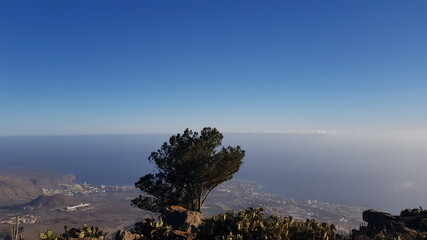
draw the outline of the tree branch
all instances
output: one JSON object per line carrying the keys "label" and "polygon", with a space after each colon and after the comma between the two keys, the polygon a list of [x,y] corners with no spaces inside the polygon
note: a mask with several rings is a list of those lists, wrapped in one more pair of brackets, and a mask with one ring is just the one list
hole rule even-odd
{"label": "tree branch", "polygon": [[212,188],[208,191],[201,202],[201,205],[203,205],[208,196],[212,190],[220,184],[219,182],[218,184],[217,184]]}

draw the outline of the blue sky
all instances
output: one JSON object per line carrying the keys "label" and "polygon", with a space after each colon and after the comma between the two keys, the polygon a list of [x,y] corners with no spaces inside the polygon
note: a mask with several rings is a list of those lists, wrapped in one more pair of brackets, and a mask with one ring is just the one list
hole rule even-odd
{"label": "blue sky", "polygon": [[427,1],[360,0],[356,1],[248,1],[227,0],[205,1],[110,1],[66,0],[20,1],[5,0],[0,2],[0,135],[100,134],[121,133],[176,133],[187,127],[197,130],[204,126],[213,126],[224,132],[258,132],[266,130],[311,129],[332,129],[355,130],[382,127],[397,129],[427,129]]}

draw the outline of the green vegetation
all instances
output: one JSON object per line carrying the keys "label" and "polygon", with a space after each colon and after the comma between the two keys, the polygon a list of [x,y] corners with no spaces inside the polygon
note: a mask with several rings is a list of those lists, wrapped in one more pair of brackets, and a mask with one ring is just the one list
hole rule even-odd
{"label": "green vegetation", "polygon": [[400,216],[404,218],[409,218],[414,220],[410,220],[406,223],[408,227],[417,231],[423,232],[427,232],[427,210],[424,210],[421,206],[420,208],[408,209],[402,210]]}
{"label": "green vegetation", "polygon": [[200,212],[201,207],[209,194],[214,188],[223,182],[232,178],[232,175],[238,171],[246,152],[239,147],[221,147],[223,136],[216,128],[204,128],[200,134],[187,129],[181,134],[174,135],[169,139],[169,143],[165,142],[159,150],[150,155],[149,160],[157,165],[158,172],[155,174],[148,174],[142,177],[134,185],[149,196],[143,196],[141,195],[132,201],[133,205],[143,209],[158,212],[171,205],[178,205],[190,210]]}
{"label": "green vegetation", "polygon": [[134,228],[132,232],[137,233],[142,235],[142,239],[140,240],[155,240],[172,239],[172,235],[171,233],[172,227],[168,225],[165,224],[161,218],[158,222],[153,218],[146,218],[146,219],[140,222],[135,223]]}
{"label": "green vegetation", "polygon": [[295,239],[306,240],[331,240],[342,239],[343,237],[335,232],[335,226],[324,223],[319,223],[312,219],[308,219],[305,221],[296,221],[291,217],[282,217],[274,216],[264,217],[262,208],[251,209],[243,210],[236,212],[230,211],[224,214],[217,215],[210,219],[206,220],[204,224],[200,228],[198,234],[198,239],[227,240],[247,240],[264,239],[287,240]]}
{"label": "green vegetation", "polygon": [[65,230],[63,234],[56,233],[52,230],[47,230],[47,231],[40,234],[39,237],[40,240],[67,240],[71,238],[95,238],[104,239],[107,233],[104,233],[103,230],[93,226],[89,227],[85,225],[84,224],[82,228],[71,228],[69,231],[67,226],[64,226],[64,230]]}
{"label": "green vegetation", "polygon": [[39,234],[39,239],[44,240],[60,240],[64,239],[61,234],[57,234],[52,230],[50,229],[45,232]]}
{"label": "green vegetation", "polygon": [[420,216],[418,215],[427,215],[427,210],[425,210],[421,207],[418,208],[410,209],[408,209],[402,210],[400,214],[401,217]]}
{"label": "green vegetation", "polygon": [[[337,233],[334,225],[320,222],[310,219],[303,221],[296,221],[291,217],[265,216],[262,208],[250,208],[246,210],[234,211],[229,211],[223,214],[216,215],[211,218],[204,220],[202,225],[191,232],[186,232],[178,231],[165,223],[161,219],[147,218],[141,222],[137,222],[131,232],[135,234],[139,234],[138,240],[182,240],[186,239],[197,240],[392,240],[396,239],[403,240],[427,240],[427,232],[423,230],[418,230],[405,228],[403,232],[392,229],[376,229],[372,232],[364,232],[356,234],[344,235]],[[96,227],[89,227],[85,225],[81,228],[77,229],[73,228],[69,230],[65,226],[65,232],[61,234],[56,233],[50,230],[40,234],[39,240],[66,240],[72,238],[82,239],[87,238],[104,239],[106,233]],[[418,221],[424,218],[415,218]]]}
{"label": "green vegetation", "polygon": [[[243,210],[236,212],[230,211],[224,214],[220,214],[206,220],[195,233],[194,240],[256,240],[260,239],[277,240],[289,240],[293,239],[304,240],[334,240],[343,239],[342,235],[336,233],[334,225],[330,225],[326,223],[320,223],[310,219],[303,221],[296,221],[291,217],[282,217],[274,216],[264,217],[262,208],[250,208],[247,210]],[[176,239],[176,235],[172,234],[171,227],[164,224],[161,220],[157,222],[153,219],[147,219],[134,225],[133,233],[143,234],[143,240]]]}

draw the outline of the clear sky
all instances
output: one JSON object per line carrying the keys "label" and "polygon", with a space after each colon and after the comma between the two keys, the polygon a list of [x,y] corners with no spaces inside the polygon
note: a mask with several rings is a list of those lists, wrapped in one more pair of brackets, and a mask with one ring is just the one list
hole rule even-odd
{"label": "clear sky", "polygon": [[279,1],[222,0],[208,1],[143,0],[133,1],[85,0],[62,0],[23,1],[2,0],[0,4],[0,135],[100,134],[119,133],[177,133],[187,127],[197,130],[204,126],[213,126],[224,132],[258,132],[268,130],[311,129],[331,129],[356,130],[368,127],[384,127],[396,129],[427,129],[427,1],[362,0],[312,1],[305,0]]}

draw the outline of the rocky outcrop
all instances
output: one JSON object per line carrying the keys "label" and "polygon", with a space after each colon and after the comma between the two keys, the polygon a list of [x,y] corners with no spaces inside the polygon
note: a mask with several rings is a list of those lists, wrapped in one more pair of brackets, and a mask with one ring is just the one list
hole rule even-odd
{"label": "rocky outcrop", "polygon": [[103,240],[106,238],[102,236],[103,237],[94,238],[90,237],[80,238],[68,238],[68,240]]}
{"label": "rocky outcrop", "polygon": [[114,240],[137,240],[142,239],[143,236],[140,234],[134,234],[129,231],[123,231],[119,230],[116,234],[114,238]]}
{"label": "rocky outcrop", "polygon": [[171,226],[173,230],[176,230],[188,233],[194,232],[203,222],[204,218],[200,212],[192,211],[186,209],[180,206],[169,206],[162,214],[162,219],[166,224]]}
{"label": "rocky outcrop", "polygon": [[363,212],[363,221],[367,222],[367,226],[360,227],[360,230],[354,230],[352,234],[359,235],[374,235],[380,233],[387,233],[394,234],[398,233],[407,234],[413,234],[417,232],[405,226],[405,222],[401,217],[392,215],[388,213],[382,212],[377,211],[373,209],[368,210]]}
{"label": "rocky outcrop", "polygon": [[404,226],[404,222],[398,216],[394,216],[388,213],[380,212],[373,209],[369,209],[369,210],[363,212],[363,220],[367,222],[368,223],[367,228],[368,231],[375,231],[373,232],[381,231],[385,231],[400,232],[405,231]]}
{"label": "rocky outcrop", "polygon": [[196,230],[203,222],[203,216],[198,212],[188,210],[180,206],[170,206],[163,211],[160,216],[161,220],[157,221],[153,218],[147,218],[140,222],[136,223],[131,231],[118,231],[113,240],[139,240],[143,238],[165,240],[193,240],[196,236]]}

